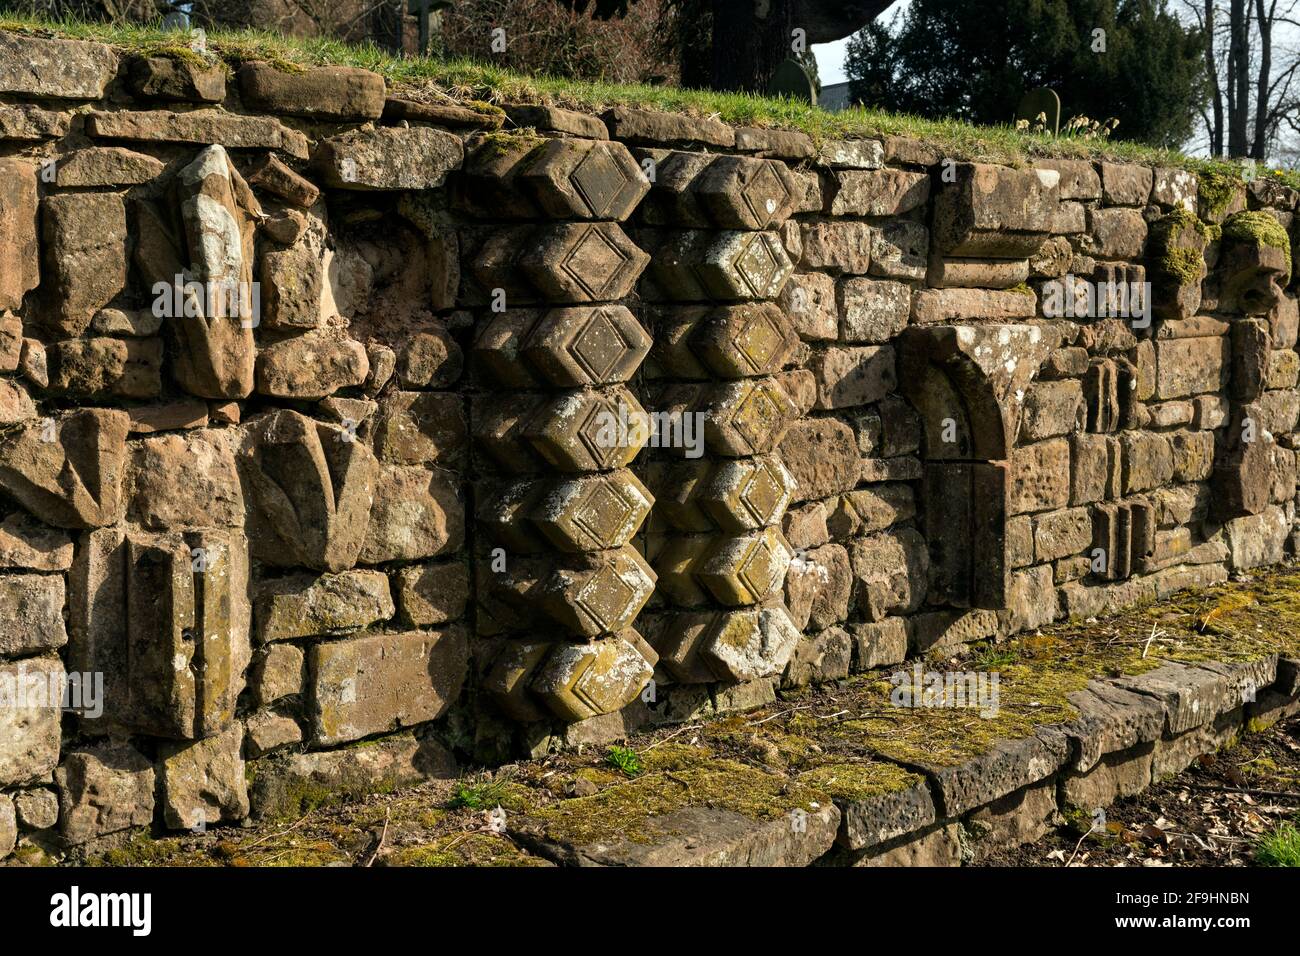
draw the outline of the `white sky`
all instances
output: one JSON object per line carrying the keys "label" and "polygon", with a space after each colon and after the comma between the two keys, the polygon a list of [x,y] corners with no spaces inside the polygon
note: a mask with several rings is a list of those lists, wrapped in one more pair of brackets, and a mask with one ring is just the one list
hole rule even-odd
{"label": "white sky", "polygon": [[[825,44],[814,44],[812,48],[817,60],[820,79],[825,86],[848,81],[848,77],[844,74],[843,65],[847,51],[848,37],[841,40]],[[887,24],[897,11],[904,11],[910,4],[910,0],[899,0],[886,10],[880,19]]]}

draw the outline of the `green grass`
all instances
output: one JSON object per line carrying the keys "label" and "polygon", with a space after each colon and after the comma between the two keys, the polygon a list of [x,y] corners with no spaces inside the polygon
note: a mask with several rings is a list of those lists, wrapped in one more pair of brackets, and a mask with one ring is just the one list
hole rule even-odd
{"label": "green grass", "polygon": [[629,777],[634,777],[640,774],[643,768],[640,758],[636,752],[630,748],[618,746],[611,746],[606,752],[606,762]]}
{"label": "green grass", "polygon": [[[1178,167],[1241,178],[1238,164],[1196,158],[1135,143],[1100,139],[1058,138],[1016,130],[1011,126],[980,127],[953,120],[934,120],[859,108],[834,113],[791,100],[741,94],[640,85],[621,85],[513,72],[482,61],[395,56],[372,45],[353,45],[329,39],[289,39],[265,30],[217,31],[208,34],[208,51],[230,64],[263,59],[289,71],[327,64],[359,66],[384,75],[393,91],[416,99],[457,102],[471,107],[486,104],[545,104],[592,112],[623,105],[716,118],[735,125],[794,129],[820,140],[898,135],[922,140],[937,147],[948,158],[1021,165],[1033,157],[1104,158]],[[0,19],[0,29],[39,35],[51,35],[104,42],[128,52],[189,57],[196,55],[173,34],[152,26],[99,24],[71,20],[55,21],[8,16]],[[1263,173],[1300,188],[1300,172],[1267,169]]]}
{"label": "green grass", "polygon": [[995,671],[1002,667],[1016,663],[1019,659],[1018,653],[1012,648],[1000,645],[991,641],[973,648],[972,664],[980,670]]}
{"label": "green grass", "polygon": [[505,781],[499,781],[491,783],[475,784],[458,783],[447,805],[447,809],[454,810],[458,809],[481,810],[492,809],[500,803],[506,791]]}
{"label": "green grass", "polygon": [[1255,859],[1261,866],[1276,867],[1300,867],[1300,829],[1291,823],[1284,822],[1259,840],[1255,848]]}

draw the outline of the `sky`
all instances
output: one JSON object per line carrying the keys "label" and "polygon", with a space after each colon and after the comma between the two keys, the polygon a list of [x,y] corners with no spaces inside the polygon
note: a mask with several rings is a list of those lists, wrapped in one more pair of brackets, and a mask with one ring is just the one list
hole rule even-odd
{"label": "sky", "polygon": [[817,61],[820,79],[823,85],[830,85],[847,81],[848,77],[844,74],[843,65],[847,50],[848,38],[825,44],[814,44],[812,48]]}
{"label": "sky", "polygon": [[[844,74],[843,65],[847,51],[848,37],[841,40],[825,44],[815,44],[811,47],[817,60],[819,76],[823,85],[830,85],[847,81],[848,77]],[[886,23],[899,11],[905,11],[910,4],[910,0],[897,0],[882,16]]]}

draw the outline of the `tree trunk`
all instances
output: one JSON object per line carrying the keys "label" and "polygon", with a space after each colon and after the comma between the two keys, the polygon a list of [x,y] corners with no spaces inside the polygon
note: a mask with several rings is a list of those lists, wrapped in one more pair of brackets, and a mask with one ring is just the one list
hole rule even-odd
{"label": "tree trunk", "polygon": [[1229,111],[1228,154],[1233,157],[1244,157],[1248,150],[1249,86],[1249,52],[1248,13],[1246,0],[1230,0],[1230,41],[1228,83],[1229,87]]}
{"label": "tree trunk", "polygon": [[1259,161],[1265,161],[1268,143],[1270,103],[1269,88],[1271,69],[1271,44],[1272,20],[1275,10],[1275,4],[1266,14],[1264,0],[1256,0],[1256,16],[1260,42],[1260,57],[1257,76],[1253,141],[1250,156]]}
{"label": "tree trunk", "polygon": [[750,0],[712,0],[713,25],[712,46],[712,89],[764,93],[777,67],[786,59],[794,56],[792,32],[795,27],[792,0],[767,0],[761,3]]}
{"label": "tree trunk", "polygon": [[1204,27],[1206,34],[1205,54],[1207,74],[1211,84],[1213,112],[1213,125],[1210,131],[1210,151],[1212,156],[1222,157],[1224,147],[1224,110],[1222,89],[1219,81],[1215,56],[1214,18],[1216,10],[1216,0],[1205,0],[1204,9]]}

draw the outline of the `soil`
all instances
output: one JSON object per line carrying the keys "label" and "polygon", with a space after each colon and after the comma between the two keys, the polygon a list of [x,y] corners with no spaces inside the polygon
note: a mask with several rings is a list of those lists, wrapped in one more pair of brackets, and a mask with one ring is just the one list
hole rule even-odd
{"label": "soil", "polygon": [[984,866],[1137,866],[1218,867],[1255,865],[1252,848],[1257,840],[1283,821],[1300,822],[1300,717],[1294,717],[1258,734],[1247,734],[1237,746],[1199,758],[1188,770],[1168,780],[1154,784],[1135,797],[1119,800],[1106,809],[1106,827],[1081,839],[1078,829],[1064,825],[1038,842],[997,852],[976,864]]}

